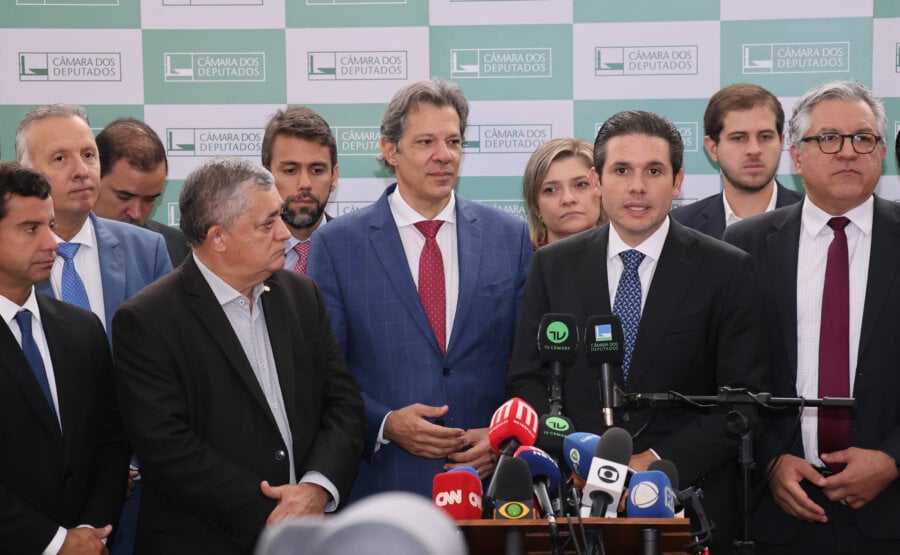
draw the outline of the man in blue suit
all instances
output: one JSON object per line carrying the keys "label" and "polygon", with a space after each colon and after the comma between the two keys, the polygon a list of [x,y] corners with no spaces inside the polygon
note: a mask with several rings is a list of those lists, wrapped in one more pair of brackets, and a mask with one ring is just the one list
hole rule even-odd
{"label": "man in blue suit", "polygon": [[397,179],[373,205],[332,221],[312,235],[308,271],[321,287],[339,345],[363,393],[368,430],[364,456],[352,497],[357,499],[383,490],[406,490],[429,496],[434,475],[454,466],[471,465],[484,477],[493,471],[495,458],[489,446],[487,428],[492,414],[505,398],[504,384],[513,342],[520,298],[532,252],[525,222],[496,210],[454,195],[469,105],[457,85],[438,80],[415,82],[401,89],[390,102],[381,125],[380,158]]}
{"label": "man in blue suit", "polygon": [[49,280],[36,285],[38,292],[72,302],[68,296],[71,273],[65,269],[64,250],[68,244],[75,244],[72,264],[82,285],[74,294],[75,304],[94,312],[104,323],[108,335],[113,314],[120,304],[144,287],[173,268],[162,236],[136,226],[96,217],[91,211],[97,199],[100,167],[97,147],[84,110],[77,106],[56,104],[37,108],[27,113],[19,124],[16,136],[16,159],[23,165],[44,173],[50,182],[57,223],[54,231],[60,240],[61,247]]}
{"label": "man in blue suit", "polygon": [[784,112],[778,98],[769,91],[755,84],[737,83],[721,89],[711,97],[704,115],[704,147],[711,160],[719,164],[723,191],[672,211],[671,217],[679,223],[720,240],[727,227],[740,220],[798,202],[803,195],[780,185],[775,178],[783,145]]}

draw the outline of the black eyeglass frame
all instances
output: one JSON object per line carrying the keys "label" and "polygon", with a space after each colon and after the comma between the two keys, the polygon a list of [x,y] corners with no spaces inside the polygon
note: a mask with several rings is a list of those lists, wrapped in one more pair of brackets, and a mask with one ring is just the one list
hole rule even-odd
{"label": "black eyeglass frame", "polygon": [[[810,136],[802,138],[801,142],[807,143],[815,140],[821,152],[825,154],[835,154],[840,152],[843,148],[845,139],[850,138],[850,143],[853,150],[858,154],[872,154],[884,137],[871,133],[852,133],[848,134],[832,133],[823,133],[818,135]],[[861,136],[874,138],[871,149],[867,151],[860,151],[857,147],[856,137],[861,137]],[[840,141],[837,148],[833,151],[826,151],[821,140],[826,137],[840,137]]]}

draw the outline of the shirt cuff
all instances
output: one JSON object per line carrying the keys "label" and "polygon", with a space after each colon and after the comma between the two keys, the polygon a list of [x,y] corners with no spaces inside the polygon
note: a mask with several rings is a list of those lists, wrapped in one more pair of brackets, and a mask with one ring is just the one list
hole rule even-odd
{"label": "shirt cuff", "polygon": [[59,527],[53,538],[44,550],[42,555],[57,555],[65,541],[67,531],[64,527]]}
{"label": "shirt cuff", "polygon": [[373,449],[373,453],[378,452],[382,445],[386,445],[392,443],[384,438],[384,429],[387,418],[393,411],[388,411],[385,416],[381,423],[375,445]]}
{"label": "shirt cuff", "polygon": [[307,471],[300,480],[300,483],[313,483],[325,489],[330,495],[331,499],[326,505],[325,512],[334,512],[337,508],[340,502],[340,495],[334,484],[325,476],[321,473],[316,471]]}

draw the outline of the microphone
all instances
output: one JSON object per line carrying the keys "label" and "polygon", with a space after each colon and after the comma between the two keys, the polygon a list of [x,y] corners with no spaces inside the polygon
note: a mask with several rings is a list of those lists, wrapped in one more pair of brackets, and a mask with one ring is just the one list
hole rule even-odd
{"label": "microphone", "polygon": [[674,492],[676,492],[675,501],[675,517],[684,517],[684,511],[681,502],[678,498],[679,484],[679,476],[678,471],[674,463],[666,459],[652,461],[648,466],[648,470],[654,470],[662,472],[667,476]]}
{"label": "microphone", "polygon": [[613,409],[621,405],[621,399],[622,391],[616,385],[613,376],[613,366],[621,366],[624,355],[625,338],[620,319],[614,315],[594,316],[588,318],[584,336],[584,352],[591,367],[600,367],[601,376],[600,393],[605,425],[609,428],[613,426]]}
{"label": "microphone", "polygon": [[548,392],[550,408],[549,414],[542,415],[539,424],[539,433],[535,445],[550,454],[558,461],[562,458],[563,439],[573,428],[572,421],[562,414],[562,393],[564,366],[574,364],[578,353],[579,343],[578,332],[573,314],[549,314],[543,316],[538,331],[537,341],[539,358],[544,363],[549,365],[549,373]]}
{"label": "microphone", "polygon": [[650,470],[634,473],[630,481],[626,513],[627,517],[654,518],[673,518],[675,513],[675,494],[670,480],[666,474],[658,470]]}
{"label": "microphone", "polygon": [[483,510],[484,518],[489,518],[494,509],[493,501],[495,497],[496,480],[505,461],[513,456],[516,450],[523,445],[533,445],[537,436],[538,426],[538,419],[536,411],[526,402],[518,397],[514,397],[501,405],[493,414],[489,429],[489,442],[493,450],[500,456],[483,499],[484,506]]}
{"label": "microphone", "polygon": [[534,494],[537,499],[542,512],[547,518],[553,518],[555,515],[551,505],[549,492],[557,488],[561,479],[561,475],[558,465],[546,452],[536,447],[522,446],[515,452],[515,457],[524,460],[528,465],[533,485]]}
{"label": "microphone", "polygon": [[579,478],[583,480],[588,474],[593,457],[601,438],[596,434],[584,432],[576,432],[566,436],[564,440],[564,457],[571,471]]}
{"label": "microphone", "polygon": [[536,518],[532,503],[533,496],[531,471],[526,460],[510,457],[505,462],[502,468],[498,466],[495,496],[495,507],[493,511],[492,518],[496,520],[509,520],[532,519]]}
{"label": "microphone", "polygon": [[622,495],[629,469],[628,467],[633,449],[632,439],[628,432],[621,428],[613,427],[604,433],[594,454],[583,492],[581,516],[600,517],[598,516],[616,517],[617,508]]}
{"label": "microphone", "polygon": [[456,520],[480,519],[482,515],[482,484],[475,469],[471,467],[460,467],[444,473],[436,474],[433,480],[433,502],[435,506],[440,508]]}

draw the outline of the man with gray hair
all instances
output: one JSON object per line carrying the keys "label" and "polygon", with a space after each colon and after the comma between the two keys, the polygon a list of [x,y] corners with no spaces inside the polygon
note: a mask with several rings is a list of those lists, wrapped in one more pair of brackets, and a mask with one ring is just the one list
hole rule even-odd
{"label": "man with gray hair", "polygon": [[213,158],[187,176],[180,197],[181,227],[193,251],[181,266],[125,303],[115,315],[113,333],[118,387],[128,434],[142,465],[144,483],[135,554],[191,554],[195,553],[250,554],[262,527],[287,517],[332,511],[347,498],[357,470],[364,437],[363,407],[358,388],[343,362],[333,336],[321,294],[312,279],[283,269],[285,242],[289,234],[281,218],[282,202],[269,172],[241,158]]}
{"label": "man with gray hair", "polygon": [[511,352],[520,297],[532,251],[524,221],[455,194],[469,105],[458,85],[436,80],[410,83],[394,95],[382,120],[380,146],[383,164],[397,177],[375,204],[336,219],[312,235],[308,271],[322,289],[339,346],[362,389],[368,425],[364,458],[354,490],[354,499],[386,490],[409,490],[430,497],[434,475],[455,466],[471,465],[484,477],[493,471],[495,459],[489,444],[487,430],[492,414],[505,399],[504,382]]}
{"label": "man with gray hair", "polygon": [[27,113],[19,124],[15,138],[17,162],[41,172],[49,179],[56,217],[55,233],[59,242],[59,251],[49,280],[36,284],[37,291],[92,311],[102,320],[109,334],[112,315],[121,303],[145,286],[171,270],[172,266],[163,238],[159,234],[120,222],[97,217],[92,211],[97,200],[100,177],[100,165],[97,146],[84,109],[73,105],[55,104],[37,108]]}
{"label": "man with gray hair", "polygon": [[805,408],[799,415],[781,413],[761,443],[760,468],[765,470],[771,494],[763,498],[752,527],[760,553],[900,553],[900,528],[895,524],[900,505],[899,463],[900,454],[900,373],[896,372],[900,353],[897,331],[900,327],[900,205],[874,195],[886,153],[885,138],[887,119],[883,105],[865,86],[851,80],[823,83],[802,96],[794,106],[789,131],[791,156],[807,190],[804,202],[729,226],[723,238],[750,253],[763,290],[775,370],[775,395],[797,397],[856,397],[855,408]]}

